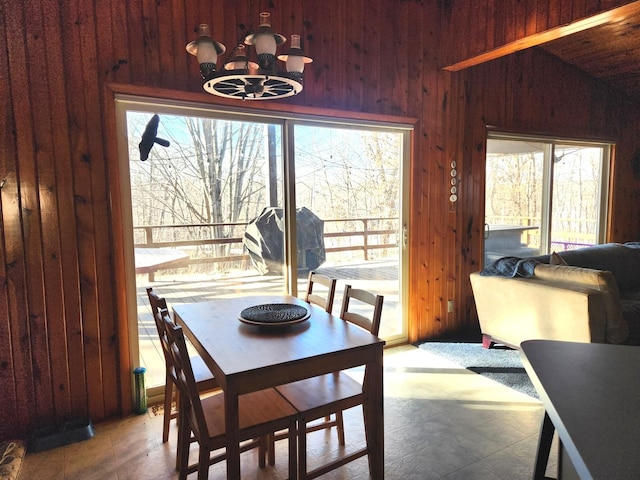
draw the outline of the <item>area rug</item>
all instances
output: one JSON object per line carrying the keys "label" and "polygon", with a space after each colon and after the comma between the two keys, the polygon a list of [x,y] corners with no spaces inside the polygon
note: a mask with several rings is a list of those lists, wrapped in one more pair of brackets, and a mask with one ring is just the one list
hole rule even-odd
{"label": "area rug", "polygon": [[0,442],[0,480],[14,480],[18,478],[18,476],[26,450],[24,441],[20,440],[13,440]]}
{"label": "area rug", "polygon": [[451,342],[426,342],[419,345],[419,348],[446,359],[469,370],[484,376],[534,398],[539,398],[522,364],[519,351],[499,346],[489,349],[483,348],[481,343]]}

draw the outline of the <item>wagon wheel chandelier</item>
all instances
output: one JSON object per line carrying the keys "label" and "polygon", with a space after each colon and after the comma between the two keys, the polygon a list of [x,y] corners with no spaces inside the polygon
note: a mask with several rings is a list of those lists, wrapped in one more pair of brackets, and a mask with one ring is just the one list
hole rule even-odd
{"label": "wagon wheel chandelier", "polygon": [[[313,61],[302,52],[300,35],[291,35],[291,44],[287,53],[277,56],[278,60],[284,62],[286,70],[279,69],[276,60],[276,48],[286,42],[285,37],[271,31],[270,13],[263,11],[260,15],[260,25],[256,32],[248,34],[240,44],[235,47],[233,52],[220,71],[216,71],[218,56],[226,52],[226,46],[212,39],[209,24],[199,24],[199,38],[186,45],[187,52],[197,57],[203,81],[203,89],[208,93],[222,97],[246,100],[264,100],[284,98],[300,93],[303,88],[303,72],[305,64]],[[249,49],[253,45],[257,58],[257,63],[249,60]]]}

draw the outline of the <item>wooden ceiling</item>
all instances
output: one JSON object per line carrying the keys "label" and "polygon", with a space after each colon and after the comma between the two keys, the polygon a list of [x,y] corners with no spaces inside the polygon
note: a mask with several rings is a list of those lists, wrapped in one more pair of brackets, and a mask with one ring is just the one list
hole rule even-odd
{"label": "wooden ceiling", "polygon": [[458,71],[529,48],[540,48],[595,77],[604,81],[635,99],[640,99],[640,0],[570,23],[562,25],[521,38],[488,51],[479,53],[473,56],[459,60],[443,67],[445,71]]}
{"label": "wooden ceiling", "polygon": [[600,25],[539,45],[539,47],[595,77],[601,79],[632,97],[640,100],[640,13],[634,13],[623,18],[618,18],[608,23]]}

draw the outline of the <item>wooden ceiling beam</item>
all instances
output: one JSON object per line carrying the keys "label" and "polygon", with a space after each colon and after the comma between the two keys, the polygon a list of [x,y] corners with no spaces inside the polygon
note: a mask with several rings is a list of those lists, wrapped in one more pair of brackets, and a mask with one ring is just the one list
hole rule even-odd
{"label": "wooden ceiling beam", "polygon": [[623,21],[626,17],[640,13],[640,0],[632,3],[600,13],[590,17],[522,38],[489,51],[444,67],[442,68],[447,71],[458,71],[490,61],[532,47],[538,46],[548,42],[604,24]]}

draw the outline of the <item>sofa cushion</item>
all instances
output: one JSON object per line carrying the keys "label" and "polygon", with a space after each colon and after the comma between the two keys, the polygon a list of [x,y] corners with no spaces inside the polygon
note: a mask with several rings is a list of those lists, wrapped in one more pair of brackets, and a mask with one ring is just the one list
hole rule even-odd
{"label": "sofa cushion", "polygon": [[579,285],[596,289],[603,293],[606,317],[606,342],[611,343],[623,343],[629,335],[629,327],[627,321],[623,315],[622,305],[619,292],[613,274],[609,271],[570,266],[540,264],[535,267],[535,277],[541,280]]}
{"label": "sofa cushion", "polygon": [[599,270],[606,270],[612,272],[617,284],[618,289],[620,293],[640,290],[640,275],[637,274],[640,270],[640,248],[635,248],[616,243],[607,243],[574,250],[559,252],[559,255],[570,265]]}
{"label": "sofa cushion", "polygon": [[629,326],[629,336],[625,343],[633,345],[640,345],[640,302],[637,300],[621,298],[622,306],[622,312],[625,319],[626,319]]}

